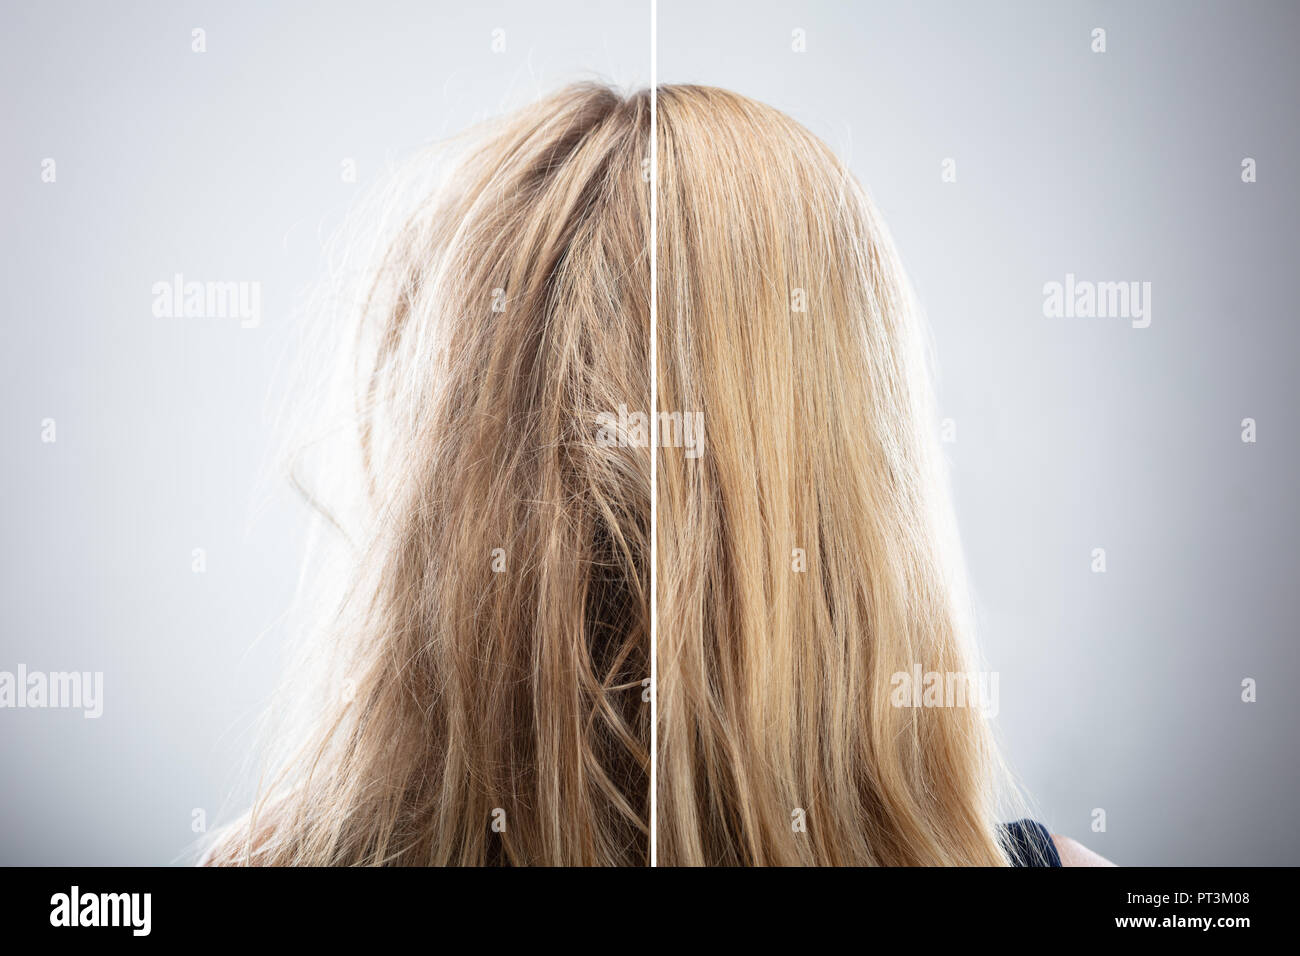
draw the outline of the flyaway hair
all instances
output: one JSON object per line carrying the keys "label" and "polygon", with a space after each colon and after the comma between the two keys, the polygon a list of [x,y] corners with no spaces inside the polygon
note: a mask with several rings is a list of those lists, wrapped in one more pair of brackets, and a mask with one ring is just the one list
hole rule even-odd
{"label": "flyaway hair", "polygon": [[[325,458],[324,470],[360,465],[343,529],[352,543],[345,601],[304,655],[304,669],[325,672],[292,691],[308,702],[304,715],[276,735],[298,746],[281,761],[251,814],[221,835],[211,862],[305,865],[643,865],[649,861],[649,703],[641,698],[649,667],[649,449],[599,442],[595,421],[606,410],[649,404],[649,186],[642,173],[649,137],[649,94],[625,100],[606,89],[582,86],[566,90],[417,161],[450,171],[400,217],[385,203],[377,215],[395,227],[377,241],[375,261],[345,264],[362,282],[342,316],[344,367],[354,405],[342,456]],[[420,178],[418,169],[396,185],[400,198]]]}

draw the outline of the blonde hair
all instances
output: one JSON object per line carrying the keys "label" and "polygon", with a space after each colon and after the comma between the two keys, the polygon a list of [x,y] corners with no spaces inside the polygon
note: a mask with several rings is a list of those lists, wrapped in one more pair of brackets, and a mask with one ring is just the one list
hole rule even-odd
{"label": "blonde hair", "polygon": [[884,224],[855,180],[825,145],[781,112],[732,93],[695,86],[661,89],[658,104],[658,397],[660,408],[702,411],[709,451],[697,460],[665,447],[658,467],[658,859],[666,864],[1005,864],[995,822],[1000,766],[984,717],[973,707],[895,707],[894,674],[975,674],[960,559],[940,466],[922,320]]}
{"label": "blonde hair", "polygon": [[[342,272],[361,279],[360,294],[342,296],[342,369],[352,403],[343,421],[344,454],[317,454],[323,485],[302,487],[323,508],[328,484],[348,514],[322,510],[346,552],[344,594],[293,673],[296,722],[275,738],[289,747],[249,813],[215,839],[208,863],[642,865],[649,861],[649,626],[650,450],[643,443],[602,441],[597,423],[619,408],[649,409],[650,94],[623,97],[595,85],[567,89],[418,160],[394,188],[414,203],[381,202],[362,217],[381,223],[371,256],[346,255]],[[994,825],[997,754],[980,714],[969,708],[898,708],[889,701],[895,672],[972,670],[960,564],[936,452],[921,322],[884,227],[854,179],[823,144],[778,111],[722,90],[667,86],[658,91],[658,408],[702,414],[709,443],[699,459],[672,447],[658,451],[658,853],[661,864],[1004,864]]]}
{"label": "blonde hair", "polygon": [[[282,757],[250,814],[220,835],[208,862],[307,865],[640,865],[648,862],[649,704],[642,700],[642,681],[649,672],[649,449],[600,443],[593,421],[609,408],[649,406],[649,186],[641,173],[649,135],[648,95],[624,99],[607,90],[585,86],[566,90],[419,158],[362,218],[386,223],[359,255],[354,239],[342,262],[344,314],[326,318],[347,325],[337,350],[355,403],[340,452],[317,454],[326,482],[354,461],[361,469],[342,497],[349,519],[330,518],[352,543],[343,606],[301,657],[313,676],[291,690],[295,707],[276,741],[298,745]],[[303,479],[313,501],[331,498]]]}

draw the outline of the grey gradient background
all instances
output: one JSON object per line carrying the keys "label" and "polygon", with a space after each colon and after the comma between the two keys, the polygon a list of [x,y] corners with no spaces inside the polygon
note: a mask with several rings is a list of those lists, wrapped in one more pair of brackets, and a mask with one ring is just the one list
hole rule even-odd
{"label": "grey gradient background", "polygon": [[[245,806],[253,781],[246,771],[260,713],[279,678],[288,611],[297,581],[308,512],[274,469],[275,431],[297,326],[292,313],[323,269],[322,244],[362,189],[421,146],[573,80],[597,77],[635,89],[650,82],[649,7],[644,3],[303,3],[9,3],[0,9],[0,202],[4,225],[0,273],[6,291],[0,393],[0,439],[7,451],[0,479],[0,669],[104,671],[106,713],[96,721],[67,710],[0,710],[0,864],[154,864],[188,861],[192,809],[204,809],[210,824]],[[156,319],[151,285],[178,272],[194,279],[262,282],[262,325],[244,330],[232,319]],[[58,442],[40,444],[40,421],[56,418]],[[57,159],[58,182],[40,182],[42,158]],[[191,28],[207,30],[207,53],[191,53]],[[207,573],[191,573],[191,550],[207,549]],[[357,161],[358,183],[340,181],[345,157]],[[496,28],[506,30],[505,53],[490,50]]]}
{"label": "grey gradient background", "polygon": [[[929,315],[941,366],[941,414],[956,421],[957,441],[946,446],[987,657],[1002,676],[999,725],[1009,757],[1048,823],[1122,864],[1297,864],[1297,655],[1297,321],[1292,277],[1300,250],[1299,5],[1282,3],[748,3],[660,0],[658,79],[726,86],[788,111],[844,154],[883,210]],[[284,614],[294,590],[305,511],[269,466],[291,312],[320,268],[323,235],[390,159],[567,80],[596,76],[630,87],[649,81],[648,3],[543,2],[457,6],[447,3],[9,4],[0,15],[0,201],[5,298],[0,434],[8,453],[0,477],[0,669],[104,670],[105,716],[93,722],[72,711],[0,710],[0,863],[163,863],[186,860],[194,807],[213,820],[245,801],[252,722],[276,681]],[[261,281],[262,327],[242,330],[234,320],[156,320],[150,313],[152,283],[180,271],[193,278]],[[1118,319],[1044,319],[1041,286],[1070,272],[1083,279],[1151,281],[1153,322],[1144,330]],[[207,28],[208,53],[190,53],[191,27]],[[39,443],[42,418],[58,419],[58,443]],[[1259,702],[1240,702],[1242,678],[1259,680]],[[1241,418],[1258,420],[1258,443],[1240,442]],[[339,181],[344,157],[357,159],[360,183]],[[58,183],[40,183],[42,158],[58,161]],[[193,547],[207,548],[208,573],[190,572]],[[1240,182],[1244,156],[1258,160],[1258,183]],[[1107,29],[1108,52],[1090,53],[1090,31]],[[1106,548],[1108,572],[1090,572],[1092,548]],[[958,183],[940,182],[943,158],[956,159]],[[807,53],[790,51],[791,29],[807,30]],[[507,33],[505,54],[488,49],[495,27]],[[1106,809],[1107,831],[1090,830],[1093,808]]]}

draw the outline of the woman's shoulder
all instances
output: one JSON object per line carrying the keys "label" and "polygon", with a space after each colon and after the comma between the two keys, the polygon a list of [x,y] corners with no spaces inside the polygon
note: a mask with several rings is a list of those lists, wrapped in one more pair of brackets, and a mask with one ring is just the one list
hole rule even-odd
{"label": "woman's shoulder", "polygon": [[1051,836],[1062,865],[1068,867],[1112,867],[1117,865],[1071,838],[1057,833]]}

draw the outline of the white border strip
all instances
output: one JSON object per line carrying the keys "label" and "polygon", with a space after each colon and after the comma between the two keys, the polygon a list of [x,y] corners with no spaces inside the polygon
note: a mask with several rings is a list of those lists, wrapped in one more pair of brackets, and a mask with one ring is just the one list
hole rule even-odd
{"label": "white border strip", "polygon": [[[649,819],[650,825],[650,866],[657,867],[657,709],[658,687],[657,654],[657,538],[656,529],[657,507],[657,439],[650,440],[650,592],[651,598],[650,621],[650,664],[651,694]],[[657,427],[657,200],[658,183],[657,162],[657,0],[650,0],[650,92],[651,114],[650,161],[650,332],[649,337],[650,363],[650,421]]]}

